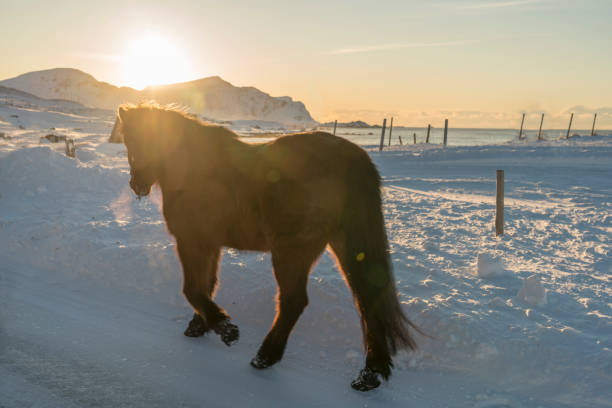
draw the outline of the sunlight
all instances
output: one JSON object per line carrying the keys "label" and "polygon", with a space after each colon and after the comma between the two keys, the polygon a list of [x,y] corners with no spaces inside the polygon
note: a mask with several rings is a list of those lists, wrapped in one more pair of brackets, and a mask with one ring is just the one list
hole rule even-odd
{"label": "sunlight", "polygon": [[182,50],[175,44],[171,43],[168,38],[154,32],[150,32],[143,35],[134,37],[132,41],[128,42],[127,54],[125,60],[125,65],[127,85],[139,90],[151,85],[160,85],[186,81],[193,78],[190,65]]}

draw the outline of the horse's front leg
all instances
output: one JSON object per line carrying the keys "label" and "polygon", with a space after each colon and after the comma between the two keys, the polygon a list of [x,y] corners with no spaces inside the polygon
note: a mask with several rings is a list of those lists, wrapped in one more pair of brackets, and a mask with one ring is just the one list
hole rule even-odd
{"label": "horse's front leg", "polygon": [[187,327],[184,332],[184,335],[188,337],[199,337],[203,335],[210,330],[210,328],[202,316],[201,316],[196,312],[194,312],[192,319],[189,323]]}
{"label": "horse's front leg", "polygon": [[217,277],[221,248],[207,247],[201,244],[196,238],[187,240],[178,238],[177,243],[178,254],[182,264],[184,277],[183,292],[186,298],[193,308],[195,313],[193,318],[185,332],[185,336],[197,337],[202,335],[211,329],[221,336],[222,341],[229,346],[237,341],[239,337],[238,327],[230,322],[230,316],[212,300],[217,284]]}

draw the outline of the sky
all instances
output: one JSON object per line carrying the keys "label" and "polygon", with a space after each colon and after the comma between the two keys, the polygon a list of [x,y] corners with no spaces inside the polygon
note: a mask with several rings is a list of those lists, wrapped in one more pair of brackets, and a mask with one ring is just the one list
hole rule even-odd
{"label": "sky", "polygon": [[237,86],[253,86],[276,97],[286,95],[303,102],[317,121],[364,120],[373,124],[393,116],[395,123],[410,126],[442,125],[445,117],[455,127],[519,127],[522,113],[527,113],[526,128],[537,128],[542,111],[549,128],[567,128],[570,112],[576,112],[573,128],[590,129],[594,112],[598,112],[598,127],[612,129],[612,0],[388,0],[228,1],[188,0],[160,1],[70,1],[0,0],[0,80],[27,72],[58,67],[74,67],[92,74],[96,79],[120,86],[143,87],[150,83],[177,82],[217,75]]}

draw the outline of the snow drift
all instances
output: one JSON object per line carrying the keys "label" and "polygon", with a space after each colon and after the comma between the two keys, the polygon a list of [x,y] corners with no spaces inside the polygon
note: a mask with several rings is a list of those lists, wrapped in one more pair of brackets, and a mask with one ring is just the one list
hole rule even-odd
{"label": "snow drift", "polygon": [[[217,298],[242,328],[241,342],[229,349],[214,336],[190,340],[181,334],[192,314],[180,293],[181,275],[172,239],[168,236],[160,211],[158,194],[138,202],[128,187],[129,174],[124,147],[106,143],[115,118],[101,111],[75,113],[0,103],[0,131],[12,138],[0,142],[0,400],[4,406],[159,406],[298,406],[609,407],[612,399],[612,291],[611,287],[612,189],[612,138],[604,137],[475,147],[397,146],[379,153],[376,147],[366,148],[382,174],[385,217],[399,294],[405,313],[431,337],[417,337],[419,351],[399,357],[392,380],[369,396],[353,392],[348,384],[363,363],[359,322],[349,293],[329,254],[321,257],[309,281],[310,303],[292,335],[283,361],[270,370],[254,372],[248,365],[274,316],[275,284],[268,255],[225,250]],[[503,167],[506,175],[506,234],[494,236],[495,171]],[[39,143],[50,127],[76,140],[77,159],[66,158],[61,144]],[[503,258],[503,265],[483,258],[479,269],[478,253]]]}

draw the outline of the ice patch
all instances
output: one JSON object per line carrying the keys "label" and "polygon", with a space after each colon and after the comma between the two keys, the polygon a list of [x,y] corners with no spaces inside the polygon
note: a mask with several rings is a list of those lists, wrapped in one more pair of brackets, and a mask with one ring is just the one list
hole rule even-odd
{"label": "ice patch", "polygon": [[477,396],[477,399],[484,399],[475,404],[474,408],[517,408],[522,407],[520,403],[512,399],[505,397],[497,397],[495,396],[491,397],[480,395]]}
{"label": "ice patch", "polygon": [[477,276],[484,278],[488,278],[501,275],[504,273],[504,266],[503,261],[501,257],[497,257],[491,254],[487,253],[478,254],[477,261]]}
{"label": "ice patch", "polygon": [[517,295],[517,299],[534,306],[542,306],[546,305],[547,301],[547,297],[546,290],[543,286],[538,279],[537,275],[533,275],[526,278],[523,282],[523,286],[519,291]]}

